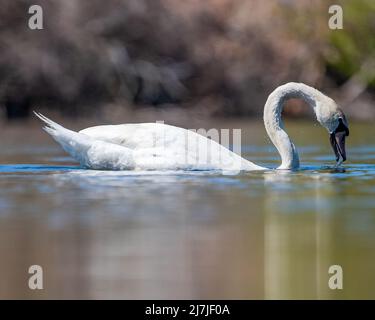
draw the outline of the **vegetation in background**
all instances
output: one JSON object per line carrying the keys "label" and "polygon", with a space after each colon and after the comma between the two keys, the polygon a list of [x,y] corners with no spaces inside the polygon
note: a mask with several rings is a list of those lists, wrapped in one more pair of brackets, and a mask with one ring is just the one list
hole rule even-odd
{"label": "vegetation in background", "polygon": [[362,81],[370,87],[375,88],[375,1],[369,0],[349,0],[341,2],[345,9],[344,10],[345,24],[344,29],[339,32],[329,32],[329,39],[330,49],[325,56],[327,67],[336,72],[342,79],[347,80],[356,75],[359,75]]}
{"label": "vegetation in background", "polygon": [[[161,108],[178,107],[210,115],[248,116],[261,114],[266,97],[276,86],[289,81],[300,81],[317,87],[337,98],[349,116],[366,119],[375,118],[373,103],[374,73],[374,53],[375,3],[370,0],[353,0],[341,1],[344,11],[344,29],[331,31],[327,26],[329,2],[323,0],[314,2],[291,0],[276,1],[210,0],[203,1],[149,0],[109,0],[104,3],[98,0],[38,1],[44,10],[44,30],[34,31],[27,29],[28,7],[36,3],[26,0],[4,0],[0,13],[0,101],[8,117],[28,116],[30,108],[36,105],[58,110],[69,115],[99,112],[116,106],[125,110],[138,110],[145,107]],[[303,114],[305,109],[297,105],[288,111],[297,115]]]}

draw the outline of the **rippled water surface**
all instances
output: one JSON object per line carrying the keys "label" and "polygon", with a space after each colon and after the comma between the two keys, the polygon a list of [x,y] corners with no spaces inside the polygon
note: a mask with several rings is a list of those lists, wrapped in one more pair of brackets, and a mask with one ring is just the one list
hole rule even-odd
{"label": "rippled water surface", "polygon": [[[303,168],[294,172],[273,170],[232,175],[223,175],[217,172],[102,172],[82,169],[70,158],[35,124],[4,125],[1,129],[0,158],[0,298],[194,298],[198,299],[233,298],[311,298],[315,299],[338,298],[375,298],[375,141],[375,129],[371,124],[353,124],[347,146],[349,161],[339,170],[335,169],[327,133],[321,128],[308,123],[290,123],[287,127],[299,150]],[[230,125],[242,129],[243,156],[263,166],[276,167],[279,160],[277,154],[267,139],[262,124],[242,122]],[[44,273],[44,290],[32,291],[27,286],[29,265],[42,265]],[[329,290],[330,265],[341,265],[344,275],[343,290]]]}

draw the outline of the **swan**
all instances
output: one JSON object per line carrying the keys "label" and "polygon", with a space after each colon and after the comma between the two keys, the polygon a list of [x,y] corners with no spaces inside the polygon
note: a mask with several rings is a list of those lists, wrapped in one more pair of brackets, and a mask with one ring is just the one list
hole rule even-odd
{"label": "swan", "polygon": [[[46,124],[43,129],[68,153],[84,167],[99,170],[221,170],[230,171],[234,170],[247,171],[268,169],[245,159],[216,142],[190,130],[161,123],[150,123],[106,125],[90,127],[77,132],[67,129],[39,113],[33,113]],[[268,136],[279,152],[281,159],[281,165],[276,169],[283,169],[290,170],[299,168],[299,156],[296,148],[286,132],[281,117],[283,106],[288,99],[297,98],[304,100],[314,110],[317,120],[329,133],[330,142],[335,154],[338,165],[346,160],[345,139],[349,134],[349,126],[344,114],[335,101],[314,88],[302,83],[289,82],[278,87],[269,95],[264,107],[264,123]]]}

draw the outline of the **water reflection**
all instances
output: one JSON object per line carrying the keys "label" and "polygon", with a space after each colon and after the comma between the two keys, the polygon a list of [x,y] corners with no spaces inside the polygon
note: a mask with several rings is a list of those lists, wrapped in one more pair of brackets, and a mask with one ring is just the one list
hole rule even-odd
{"label": "water reflection", "polygon": [[[33,150],[32,146],[0,149],[1,162],[0,169],[0,268],[0,298],[204,298],[208,299],[223,298],[375,298],[375,276],[372,271],[375,266],[375,198],[375,167],[371,162],[375,153],[375,146],[351,146],[351,162],[345,166],[346,172],[335,170],[319,159],[329,158],[329,145],[326,150],[299,140],[302,150],[304,169],[294,172],[273,170],[228,176],[215,172],[101,172],[81,169],[52,144],[41,152],[30,152],[21,150]],[[27,288],[27,268],[33,264],[43,265],[45,273],[45,290],[33,292]],[[275,167],[278,159],[276,154],[248,140],[249,159],[260,158],[261,164]],[[344,268],[344,291],[328,290],[328,266],[338,264]],[[40,142],[39,137],[35,143],[35,150]]]}
{"label": "water reflection", "polygon": [[[368,249],[374,245],[375,202],[365,196],[358,197],[352,189],[354,182],[358,192],[364,186],[351,178],[360,176],[356,170],[348,169],[348,175],[344,175],[339,171],[325,171],[300,172],[293,174],[281,172],[265,176],[265,184],[269,186],[266,193],[267,199],[265,206],[265,298],[272,299],[293,299],[370,298],[375,298],[375,279],[371,272],[375,266],[374,255]],[[330,290],[328,286],[329,275],[328,270],[331,265],[341,265],[344,270],[349,270],[345,279],[345,290]],[[298,191],[289,192],[298,184]],[[301,185],[301,174],[306,183]],[[367,168],[371,172],[373,176],[373,168]]]}

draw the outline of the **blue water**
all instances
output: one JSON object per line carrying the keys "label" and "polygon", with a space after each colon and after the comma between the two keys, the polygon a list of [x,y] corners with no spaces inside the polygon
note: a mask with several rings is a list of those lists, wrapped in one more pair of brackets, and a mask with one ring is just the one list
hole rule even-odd
{"label": "blue water", "polygon": [[[290,171],[269,170],[262,172],[242,172],[236,175],[226,175],[219,172],[192,171],[188,172],[120,172],[87,170],[79,166],[46,137],[39,137],[31,142],[14,141],[2,146],[0,171],[0,273],[3,277],[0,286],[0,298],[202,298],[206,299],[225,298],[375,298],[375,145],[358,138],[348,147],[349,162],[335,169],[332,153],[326,145],[319,145],[320,136],[298,141],[302,165],[300,170]],[[244,156],[258,164],[272,168],[277,167],[279,159],[272,145],[249,142],[242,147]],[[25,284],[26,271],[31,264],[41,264],[46,275],[44,290],[36,292],[29,290]],[[344,290],[330,290],[328,286],[328,267],[333,264],[343,266]]]}

